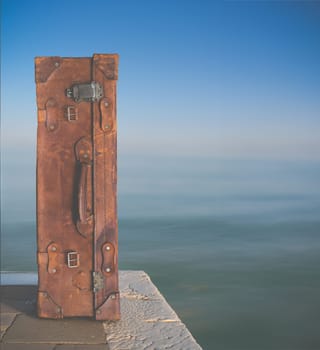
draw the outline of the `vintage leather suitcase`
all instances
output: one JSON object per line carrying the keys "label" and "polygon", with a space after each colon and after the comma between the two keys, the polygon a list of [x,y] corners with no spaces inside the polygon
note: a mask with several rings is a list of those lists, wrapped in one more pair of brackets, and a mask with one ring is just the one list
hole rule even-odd
{"label": "vintage leather suitcase", "polygon": [[35,60],[35,73],[38,115],[37,152],[37,236],[38,250],[37,255],[39,280],[38,295],[38,316],[46,318],[61,318],[69,316],[91,316],[99,320],[116,320],[120,318],[118,282],[118,243],[116,186],[117,182],[116,145],[117,130],[116,119],[116,87],[118,64],[118,54],[96,54],[89,58],[38,57]]}

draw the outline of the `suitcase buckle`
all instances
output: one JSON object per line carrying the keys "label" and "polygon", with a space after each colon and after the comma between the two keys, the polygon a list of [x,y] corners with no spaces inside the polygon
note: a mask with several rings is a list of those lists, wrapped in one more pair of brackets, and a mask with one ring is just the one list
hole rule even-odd
{"label": "suitcase buckle", "polygon": [[66,106],[65,113],[65,115],[68,121],[76,121],[77,119],[77,108],[74,106],[68,105],[70,106]]}
{"label": "suitcase buckle", "polygon": [[67,264],[69,268],[75,268],[79,267],[79,253],[75,252],[76,251],[72,251],[67,253]]}
{"label": "suitcase buckle", "polygon": [[101,85],[98,83],[93,81],[90,83],[85,83],[75,84],[66,90],[66,96],[73,99],[76,102],[86,101],[87,102],[92,102],[99,101],[103,95],[103,89]]}

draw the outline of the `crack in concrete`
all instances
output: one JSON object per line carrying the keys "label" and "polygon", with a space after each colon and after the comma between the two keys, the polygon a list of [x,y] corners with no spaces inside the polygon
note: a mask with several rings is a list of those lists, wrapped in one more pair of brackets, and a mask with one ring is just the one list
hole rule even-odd
{"label": "crack in concrete", "polygon": [[0,330],[4,333],[1,336],[1,343],[5,341],[4,340],[5,336],[8,331],[13,325],[15,321],[19,315],[18,313],[13,314],[15,315],[9,326],[7,327],[3,330]]}

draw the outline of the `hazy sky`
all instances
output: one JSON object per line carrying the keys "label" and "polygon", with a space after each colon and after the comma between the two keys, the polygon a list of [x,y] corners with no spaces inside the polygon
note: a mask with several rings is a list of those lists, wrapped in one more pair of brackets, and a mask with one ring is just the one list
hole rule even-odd
{"label": "hazy sky", "polygon": [[90,56],[94,53],[120,53],[118,99],[119,154],[204,155],[223,157],[259,158],[320,159],[320,2],[272,1],[130,0],[108,1],[54,0],[42,1],[2,0],[1,99],[3,148],[4,159],[10,156],[17,160],[23,154],[26,159],[34,159],[36,132],[36,119],[34,69],[33,57],[50,55],[69,56]]}

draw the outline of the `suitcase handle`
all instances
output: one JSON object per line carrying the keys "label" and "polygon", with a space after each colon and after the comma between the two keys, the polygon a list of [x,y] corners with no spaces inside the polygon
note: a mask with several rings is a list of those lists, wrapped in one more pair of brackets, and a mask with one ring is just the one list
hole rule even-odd
{"label": "suitcase handle", "polygon": [[77,202],[77,219],[76,226],[78,231],[82,236],[86,237],[93,233],[93,224],[92,201],[92,147],[90,141],[83,137],[75,144],[75,152],[76,158],[80,167],[80,175],[78,185]]}
{"label": "suitcase handle", "polygon": [[87,163],[81,163],[80,179],[79,183],[78,200],[78,217],[81,225],[82,224],[86,224],[91,217],[92,217],[92,213],[88,213],[87,208],[87,194],[88,180],[88,176],[91,170],[91,165]]}

